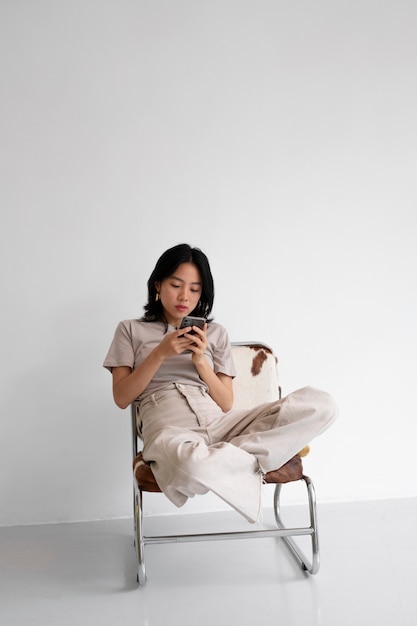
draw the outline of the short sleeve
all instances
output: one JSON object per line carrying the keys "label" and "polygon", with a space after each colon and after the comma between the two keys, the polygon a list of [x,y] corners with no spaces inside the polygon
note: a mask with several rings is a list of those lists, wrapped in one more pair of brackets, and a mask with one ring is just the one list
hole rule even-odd
{"label": "short sleeve", "polygon": [[215,373],[222,373],[235,378],[236,373],[233,361],[230,343],[227,332],[221,325],[216,324],[216,331],[215,346],[213,350],[213,367]]}
{"label": "short sleeve", "polygon": [[133,369],[135,360],[131,329],[128,322],[120,322],[116,329],[113,340],[103,364],[103,366],[111,372],[113,367],[126,366]]}

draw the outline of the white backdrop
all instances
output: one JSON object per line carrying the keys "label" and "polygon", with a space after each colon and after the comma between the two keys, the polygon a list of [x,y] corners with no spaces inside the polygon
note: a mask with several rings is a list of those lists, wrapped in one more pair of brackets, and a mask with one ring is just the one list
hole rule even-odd
{"label": "white backdrop", "polygon": [[[340,421],[315,442],[304,467],[316,483],[319,501],[415,496],[416,277],[417,45],[416,37],[417,5],[413,0],[295,0],[289,3],[278,0],[38,0],[0,1],[1,247],[1,319],[0,524],[19,524],[129,516],[131,512],[130,428],[128,411],[121,411],[112,403],[110,375],[101,366],[118,320],[142,315],[146,281],[158,256],[169,246],[185,241],[202,248],[210,257],[216,285],[215,318],[229,329],[231,340],[260,339],[270,343],[278,353],[284,393],[309,383],[327,389],[340,405]],[[213,495],[194,499],[186,511],[223,507]],[[150,496],[150,513],[173,510],[163,497]]]}

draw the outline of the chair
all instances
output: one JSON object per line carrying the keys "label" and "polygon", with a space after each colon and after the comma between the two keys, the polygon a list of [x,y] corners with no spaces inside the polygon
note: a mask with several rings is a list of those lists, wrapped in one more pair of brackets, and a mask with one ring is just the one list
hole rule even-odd
{"label": "chair", "polygon": [[[301,458],[308,452],[308,447],[278,470],[266,474],[265,482],[275,484],[273,504],[276,528],[266,529],[257,528],[252,530],[157,536],[144,534],[143,521],[143,510],[144,492],[160,492],[150,466],[138,463],[141,458],[136,427],[136,407],[132,404],[132,429],[134,480],[134,518],[135,544],[137,556],[137,579],[140,586],[146,583],[145,556],[145,545],[180,542],[271,537],[283,538],[286,544],[303,570],[311,574],[316,574],[320,568],[315,489],[310,477],[304,475]],[[277,359],[270,347],[258,342],[232,343],[232,352],[236,370],[236,376],[233,382],[235,399],[233,408],[250,408],[264,402],[278,400],[281,396],[277,366]],[[309,511],[309,526],[286,527],[282,521],[280,507],[282,484],[302,480],[306,486]],[[306,535],[311,538],[311,559],[307,558],[292,537]]]}

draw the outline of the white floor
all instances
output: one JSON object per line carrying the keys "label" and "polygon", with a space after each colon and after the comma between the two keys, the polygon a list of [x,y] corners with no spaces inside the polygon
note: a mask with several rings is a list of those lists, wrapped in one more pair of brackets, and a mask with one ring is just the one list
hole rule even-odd
{"label": "white floor", "polygon": [[[396,500],[319,506],[321,569],[315,577],[302,573],[280,539],[262,539],[146,546],[148,580],[146,586],[137,588],[131,520],[5,528],[0,528],[0,625],[5,626],[57,625],[62,626],[131,626],[227,626],[237,624],[324,626],[413,626],[417,623],[417,584],[414,560],[417,554],[417,499]],[[215,529],[241,525],[238,514],[231,512],[188,516],[186,532],[197,532],[208,525]],[[147,525],[158,533],[184,523],[184,518],[146,519]],[[289,515],[294,518],[300,514],[298,507],[290,507]],[[265,512],[265,520],[268,524],[270,512]]]}

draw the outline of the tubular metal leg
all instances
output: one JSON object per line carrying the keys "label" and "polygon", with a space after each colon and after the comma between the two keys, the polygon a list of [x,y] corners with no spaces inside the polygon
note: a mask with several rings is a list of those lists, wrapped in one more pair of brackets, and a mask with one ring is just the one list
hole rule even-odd
{"label": "tubular metal leg", "polygon": [[[313,483],[308,476],[301,477],[307,488],[309,506],[310,522],[310,533],[312,545],[312,560],[307,559],[304,554],[294,541],[291,536],[284,536],[282,537],[292,553],[296,558],[303,570],[307,571],[312,575],[318,573],[320,562],[318,532],[317,521],[316,500],[315,491]],[[280,497],[282,485],[278,483],[275,488],[274,497],[274,508],[275,518],[278,528],[282,529],[286,528],[280,516]]]}
{"label": "tubular metal leg", "polygon": [[[146,581],[145,558],[144,549],[146,544],[156,544],[176,542],[198,541],[263,537],[280,537],[284,539],[291,552],[296,558],[303,570],[315,575],[319,569],[319,547],[317,526],[316,503],[314,485],[308,476],[301,477],[307,488],[310,518],[310,526],[294,528],[285,526],[280,515],[280,506],[281,484],[276,485],[274,495],[274,511],[277,528],[271,529],[244,531],[236,531],[220,533],[215,533],[151,536],[144,536],[143,521],[142,491],[135,482],[134,513],[135,543],[137,558],[137,579],[140,586],[144,585]],[[292,536],[310,536],[312,544],[312,560],[307,559],[299,547],[292,538]]]}
{"label": "tubular metal leg", "polygon": [[146,581],[145,559],[144,552],[143,522],[142,492],[135,484],[135,526],[135,544],[137,556],[137,580],[140,585],[144,585]]}

